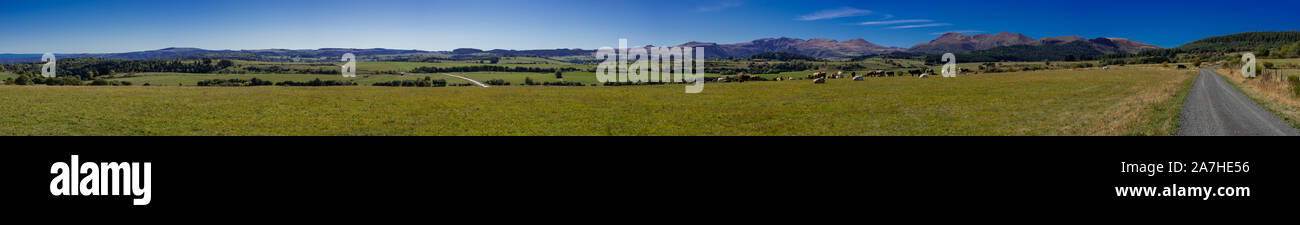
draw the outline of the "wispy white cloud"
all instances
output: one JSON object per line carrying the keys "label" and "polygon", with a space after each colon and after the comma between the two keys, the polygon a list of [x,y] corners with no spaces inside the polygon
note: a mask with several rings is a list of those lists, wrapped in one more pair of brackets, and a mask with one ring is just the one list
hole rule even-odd
{"label": "wispy white cloud", "polygon": [[986,31],[972,30],[953,30],[955,31],[951,31],[939,32],[931,33],[931,35],[941,35],[949,33],[964,33],[962,34],[969,33],[983,33]]}
{"label": "wispy white cloud", "polygon": [[945,23],[931,23],[929,24],[910,25],[898,26],[890,27],[887,29],[904,29],[919,28],[932,27],[949,26],[953,24]]}
{"label": "wispy white cloud", "polygon": [[885,14],[882,19],[882,20],[886,19],[890,19],[896,17],[892,14]]}
{"label": "wispy white cloud", "polygon": [[858,9],[849,7],[844,7],[837,9],[831,9],[819,11],[808,15],[801,16],[798,20],[805,21],[810,21],[830,19],[849,17],[863,16],[868,15],[873,12],[869,10]]}
{"label": "wispy white cloud", "polygon": [[720,11],[725,9],[738,7],[743,5],[743,2],[733,1],[729,1],[727,2],[721,2],[715,5],[703,6],[698,8],[698,12],[711,12]]}
{"label": "wispy white cloud", "polygon": [[882,21],[878,21],[864,22],[858,24],[860,25],[890,25],[894,24],[913,23],[928,23],[933,22],[932,20],[924,19],[911,19],[907,20],[898,20]]}

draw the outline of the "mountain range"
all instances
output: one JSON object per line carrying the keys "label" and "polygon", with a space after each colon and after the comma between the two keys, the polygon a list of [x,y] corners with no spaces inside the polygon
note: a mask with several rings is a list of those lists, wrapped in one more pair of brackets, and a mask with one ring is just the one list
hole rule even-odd
{"label": "mountain range", "polygon": [[1004,47],[1022,45],[1036,46],[1059,45],[1080,42],[1088,43],[1091,47],[1105,54],[1124,52],[1136,52],[1148,49],[1158,49],[1159,47],[1122,38],[1109,38],[1105,37],[1092,39],[1086,39],[1078,36],[1046,37],[1041,40],[1034,39],[1021,34],[1005,32],[995,34],[987,34],[969,35],[957,33],[947,33],[928,43],[919,44],[910,49],[909,52],[925,54],[962,53]]}
{"label": "mountain range", "polygon": [[[883,46],[859,38],[844,41],[816,38],[807,40],[787,37],[760,39],[744,43],[724,44],[705,42],[688,42],[677,47],[705,47],[706,58],[745,58],[759,53],[782,52],[821,58],[847,58],[900,53],[926,54],[963,53],[994,50],[1015,46],[1015,52],[1022,53],[1027,51],[1047,55],[1060,53],[1062,48],[1074,52],[1083,51],[1091,55],[1138,51],[1160,47],[1120,38],[1104,38],[1086,39],[1077,36],[1047,37],[1040,40],[1014,33],[1002,32],[995,34],[983,34],[971,35],[956,33],[945,34],[932,41],[907,48]],[[463,48],[450,51],[427,51],[417,50],[328,48],[309,50],[274,49],[256,50],[209,50],[194,48],[167,48],[157,50],[121,53],[93,54],[62,54],[59,58],[98,58],[131,60],[152,59],[180,59],[217,58],[282,62],[317,62],[336,61],[343,53],[354,53],[362,61],[389,60],[405,60],[422,57],[427,58],[468,59],[497,56],[519,57],[524,56],[553,58],[576,62],[593,61],[595,50],[572,49],[520,50],[485,50]],[[0,59],[1,64],[39,62],[39,55],[8,54]]]}
{"label": "mountain range", "polygon": [[748,57],[755,54],[770,52],[783,52],[822,58],[846,58],[886,54],[896,52],[906,51],[907,49],[895,47],[888,47],[875,44],[859,38],[841,42],[834,40],[817,38],[806,40],[784,37],[780,38],[766,38],[743,43],[729,44],[723,44],[700,42],[690,42],[676,47],[705,47],[706,58],[726,58],[730,57],[739,58]]}

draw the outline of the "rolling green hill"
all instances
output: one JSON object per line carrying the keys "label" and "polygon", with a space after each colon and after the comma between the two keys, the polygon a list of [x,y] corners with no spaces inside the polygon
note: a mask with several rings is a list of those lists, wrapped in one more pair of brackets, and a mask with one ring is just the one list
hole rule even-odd
{"label": "rolling green hill", "polygon": [[1178,49],[1187,52],[1226,52],[1249,51],[1259,47],[1276,48],[1280,48],[1293,43],[1300,42],[1300,31],[1289,31],[1285,32],[1248,32],[1222,36],[1212,37],[1192,42],[1177,48]]}

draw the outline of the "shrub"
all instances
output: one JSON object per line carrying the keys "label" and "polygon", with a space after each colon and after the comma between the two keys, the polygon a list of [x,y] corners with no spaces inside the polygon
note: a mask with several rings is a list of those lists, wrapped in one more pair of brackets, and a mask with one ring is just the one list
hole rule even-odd
{"label": "shrub", "polygon": [[33,79],[34,83],[39,84],[43,84],[51,86],[79,86],[84,84],[80,79],[73,77],[61,77],[51,78],[37,77],[39,78]]}
{"label": "shrub", "polygon": [[1294,75],[1287,78],[1288,82],[1291,86],[1292,91],[1295,96],[1300,97],[1300,76],[1296,76]]}
{"label": "shrub", "polygon": [[324,81],[318,78],[314,79],[314,80],[306,82],[284,81],[274,84],[277,86],[354,86],[358,85],[355,81],[346,81],[332,80]]}
{"label": "shrub", "polygon": [[574,81],[554,81],[552,82],[544,82],[540,85],[547,86],[585,86],[583,83]]}
{"label": "shrub", "polygon": [[251,80],[233,79],[217,79],[201,81],[196,84],[199,86],[224,86],[228,87],[241,86],[269,86],[275,84],[271,82],[257,78],[252,78]]}
{"label": "shrub", "polygon": [[373,86],[379,86],[402,87],[442,87],[447,86],[447,82],[443,79],[439,79],[435,80],[427,76],[422,79],[416,80],[407,80],[393,81],[377,83],[373,84]]}
{"label": "shrub", "polygon": [[11,84],[20,85],[28,85],[32,84],[32,79],[26,76],[21,76],[13,80],[15,81]]}

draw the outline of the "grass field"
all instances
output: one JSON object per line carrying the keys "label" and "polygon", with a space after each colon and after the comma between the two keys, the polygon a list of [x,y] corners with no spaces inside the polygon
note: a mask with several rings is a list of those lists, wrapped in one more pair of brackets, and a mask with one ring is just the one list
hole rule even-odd
{"label": "grass field", "polygon": [[702,94],[684,94],[684,85],[613,87],[490,87],[401,88],[383,87],[115,87],[0,86],[0,135],[1169,135],[1175,131],[1182,98],[1194,75],[1190,70],[1101,70],[1020,72],[942,79],[920,79],[909,77],[873,78],[858,82],[842,79],[819,85],[804,81],[707,84]]}
{"label": "grass field", "polygon": [[9,72],[0,72],[0,82],[2,82],[7,79],[19,77],[17,75]]}
{"label": "grass field", "polygon": [[1300,58],[1291,58],[1279,59],[1275,59],[1269,58],[1271,59],[1258,59],[1262,62],[1270,62],[1274,64],[1279,67],[1286,67],[1293,68],[1300,67]]}

